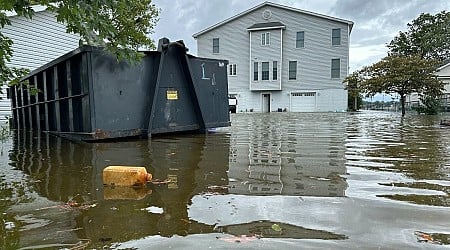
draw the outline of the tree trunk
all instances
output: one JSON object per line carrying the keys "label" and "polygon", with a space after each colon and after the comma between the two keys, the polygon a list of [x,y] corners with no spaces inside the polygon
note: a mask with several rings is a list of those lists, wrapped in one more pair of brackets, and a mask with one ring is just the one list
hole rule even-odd
{"label": "tree trunk", "polygon": [[400,95],[400,101],[401,107],[402,117],[404,117],[406,112],[405,111],[405,103],[406,97],[403,93],[403,95]]}

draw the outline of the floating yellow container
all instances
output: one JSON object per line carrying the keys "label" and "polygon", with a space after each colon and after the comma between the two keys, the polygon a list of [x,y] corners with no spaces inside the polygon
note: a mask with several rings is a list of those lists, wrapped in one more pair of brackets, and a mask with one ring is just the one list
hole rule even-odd
{"label": "floating yellow container", "polygon": [[103,171],[103,185],[126,186],[142,186],[146,184],[146,182],[151,181],[152,175],[146,171],[146,167],[124,166],[107,166]]}

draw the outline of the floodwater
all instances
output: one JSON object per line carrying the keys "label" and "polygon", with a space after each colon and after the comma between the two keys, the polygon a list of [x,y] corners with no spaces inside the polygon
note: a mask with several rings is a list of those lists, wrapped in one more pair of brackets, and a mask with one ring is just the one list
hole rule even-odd
{"label": "floodwater", "polygon": [[[364,111],[359,113],[305,113],[231,114],[232,126],[207,134],[166,136],[149,139],[99,143],[75,143],[55,137],[29,133],[16,134],[1,144],[0,168],[0,249],[259,249],[438,249],[450,246],[450,127],[439,126],[439,120],[446,117],[408,115],[402,119],[398,113]],[[149,183],[145,188],[120,188],[104,187],[102,183],[102,169],[109,165],[145,166],[160,183]]]}

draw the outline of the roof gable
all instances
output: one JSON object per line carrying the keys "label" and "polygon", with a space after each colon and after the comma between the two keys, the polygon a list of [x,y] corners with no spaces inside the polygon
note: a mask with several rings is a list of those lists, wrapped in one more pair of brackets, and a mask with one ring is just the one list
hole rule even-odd
{"label": "roof gable", "polygon": [[349,25],[349,32],[351,33],[352,28],[354,23],[351,21],[333,17],[317,13],[312,12],[291,7],[270,2],[265,2],[261,4],[247,10],[229,18],[223,21],[213,25],[194,34],[193,37],[196,38],[201,35],[221,26],[239,18],[260,8],[270,6],[283,9],[292,11],[307,15],[313,16],[330,20],[343,23]]}
{"label": "roof gable", "polygon": [[438,79],[440,77],[450,77],[450,63],[448,63],[436,69],[436,74],[438,75]]}
{"label": "roof gable", "polygon": [[437,71],[440,71],[448,67],[450,67],[450,63],[448,63],[444,65],[438,68],[437,67]]}

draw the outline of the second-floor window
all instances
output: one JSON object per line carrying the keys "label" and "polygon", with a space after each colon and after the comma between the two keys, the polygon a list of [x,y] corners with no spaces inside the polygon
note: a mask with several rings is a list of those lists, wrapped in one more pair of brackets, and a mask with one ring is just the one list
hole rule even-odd
{"label": "second-floor window", "polygon": [[219,38],[213,38],[213,53],[219,53]]}
{"label": "second-floor window", "polygon": [[297,72],[297,61],[289,61],[289,72],[288,79],[291,80],[296,80]]}
{"label": "second-floor window", "polygon": [[266,45],[270,45],[270,32],[264,32],[266,33],[262,33],[261,36],[261,45],[266,46]]}
{"label": "second-floor window", "polygon": [[331,62],[331,78],[340,78],[340,59],[332,59]]}
{"label": "second-floor window", "polygon": [[332,29],[332,43],[333,47],[335,45],[341,45],[341,29],[339,28],[335,29]]}
{"label": "second-floor window", "polygon": [[299,31],[301,32],[297,32],[296,39],[296,48],[303,48],[304,46],[304,31]]}
{"label": "second-floor window", "polygon": [[253,68],[254,68],[253,72],[254,72],[253,76],[253,80],[256,81],[258,81],[258,62],[254,62]]}
{"label": "second-floor window", "polygon": [[277,61],[273,61],[273,72],[272,77],[273,75],[273,80],[277,80],[278,72],[278,63]]}
{"label": "second-floor window", "polygon": [[269,62],[262,62],[262,80],[269,80]]}
{"label": "second-floor window", "polygon": [[231,76],[235,76],[237,75],[236,64],[230,64],[229,67],[229,75]]}

